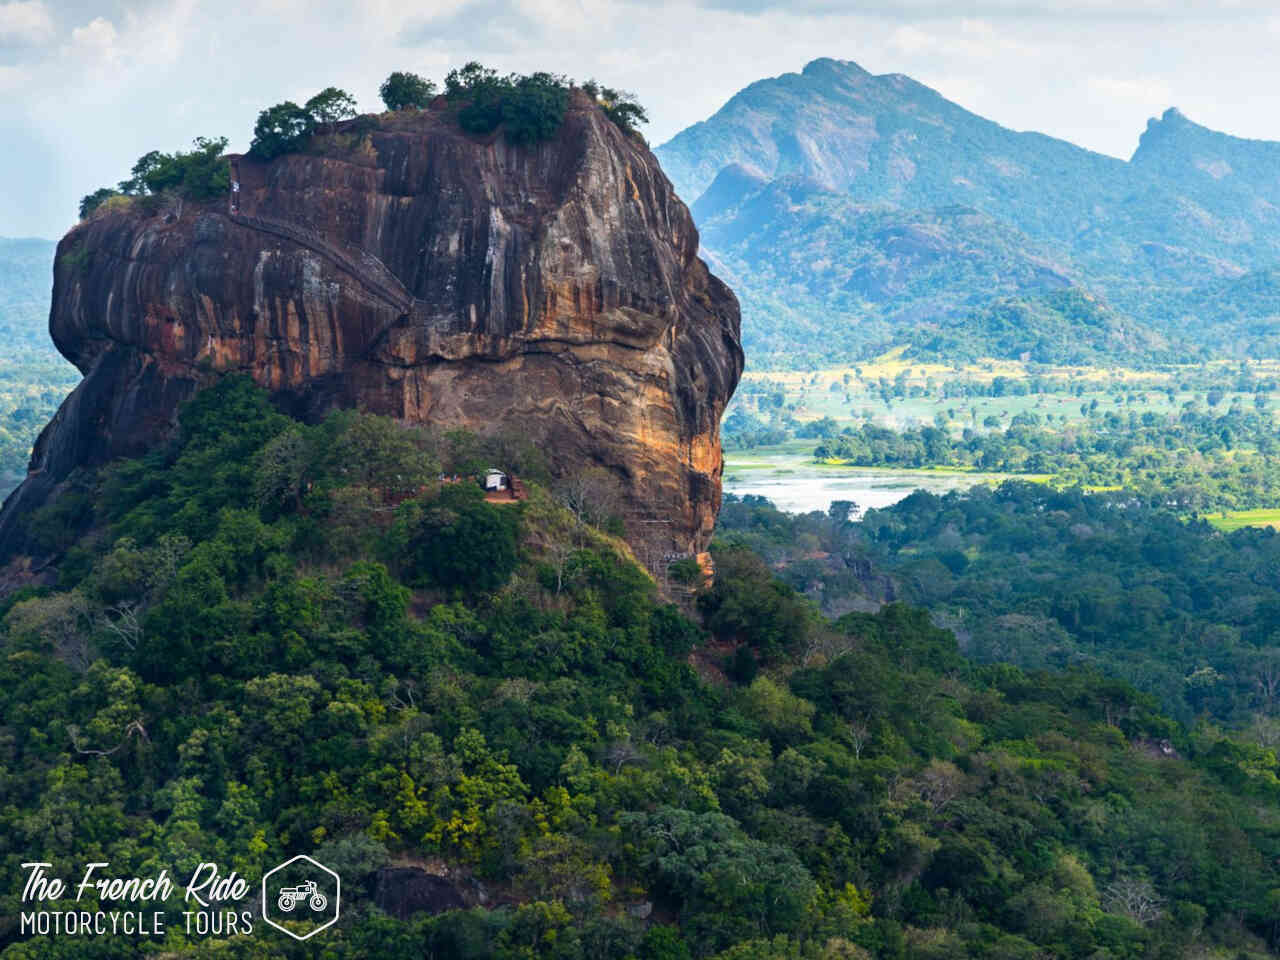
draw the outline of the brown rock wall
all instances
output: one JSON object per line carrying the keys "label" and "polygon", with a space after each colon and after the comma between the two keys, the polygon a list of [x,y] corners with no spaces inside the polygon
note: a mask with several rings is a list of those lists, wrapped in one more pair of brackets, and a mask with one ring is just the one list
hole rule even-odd
{"label": "brown rock wall", "polygon": [[367,132],[354,121],[315,138],[307,151],[264,164],[242,158],[240,210],[190,204],[151,216],[135,210],[108,214],[72,229],[59,245],[50,325],[56,344],[87,375],[36,444],[31,476],[0,515],[0,550],[21,548],[16,517],[43,501],[73,469],[148,450],[172,428],[179,404],[202,384],[229,372],[246,372],[292,410],[316,418],[334,406],[356,406],[408,420],[486,432],[514,426],[542,444],[561,473],[599,464],[615,471],[632,497],[628,538],[650,552],[703,550],[720,502],[719,418],[742,372],[738,304],[697,256],[698,237],[689,215],[643,142],[624,135],[583,98],[577,98],[557,138],[533,147],[513,147],[501,135],[469,137],[440,111],[385,115]]}

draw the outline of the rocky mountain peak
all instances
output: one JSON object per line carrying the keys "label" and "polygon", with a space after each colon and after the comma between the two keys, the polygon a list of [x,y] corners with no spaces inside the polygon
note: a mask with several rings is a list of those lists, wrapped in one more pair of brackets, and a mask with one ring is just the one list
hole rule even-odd
{"label": "rocky mountain peak", "polygon": [[815,59],[806,64],[802,70],[802,76],[816,79],[829,78],[837,78],[845,80],[854,79],[869,79],[874,76],[854,61],[823,57]]}

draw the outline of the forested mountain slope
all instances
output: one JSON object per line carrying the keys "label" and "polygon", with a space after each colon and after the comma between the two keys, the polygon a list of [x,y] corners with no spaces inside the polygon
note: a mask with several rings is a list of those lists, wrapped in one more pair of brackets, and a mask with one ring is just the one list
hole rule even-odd
{"label": "forested mountain slope", "polygon": [[1240,332],[1274,316],[1270,284],[1232,287],[1226,302],[1207,315],[1200,306],[1205,290],[1280,263],[1280,144],[1235,139],[1197,125],[1172,108],[1149,125],[1131,162],[1097,154],[1042,134],[1013,132],[955,105],[937,92],[902,75],[873,76],[853,63],[822,59],[798,73],[760,81],[737,93],[717,114],[679,134],[656,151],[680,193],[692,203],[708,254],[732,278],[744,301],[746,341],[763,358],[850,356],[909,340],[920,329],[960,327],[995,297],[1016,297],[1034,306],[1051,291],[1074,285],[1104,300],[1131,329],[1118,341],[1078,323],[1075,330],[1089,349],[1126,357],[1147,357],[1206,348],[1262,352],[1277,350],[1274,333],[1242,341]]}

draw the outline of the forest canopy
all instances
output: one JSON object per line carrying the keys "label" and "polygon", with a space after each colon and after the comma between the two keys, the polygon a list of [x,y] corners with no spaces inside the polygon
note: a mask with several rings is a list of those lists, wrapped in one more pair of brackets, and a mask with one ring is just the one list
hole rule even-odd
{"label": "forest canopy", "polygon": [[[147,457],[111,465],[31,520],[61,562],[57,586],[11,593],[0,610],[8,669],[0,675],[1,869],[10,880],[30,858],[67,862],[91,852],[120,871],[189,873],[199,859],[219,859],[253,878],[291,854],[307,852],[343,871],[343,919],[323,940],[326,957],[668,958],[1170,956],[1195,948],[1257,953],[1274,946],[1273,899],[1280,853],[1269,812],[1280,797],[1276,754],[1207,726],[1190,729],[1162,715],[1155,698],[1087,669],[1053,672],[971,661],[924,610],[899,603],[830,620],[732,531],[714,548],[721,575],[690,607],[667,604],[625,547],[549,495],[540,454],[520,438],[431,433],[358,412],[306,426],[278,413],[248,380],[228,377],[183,408],[175,442]],[[453,908],[400,916],[377,892],[381,871],[429,861],[446,865]],[[0,940],[6,957],[125,957],[135,948],[124,939],[22,941],[15,931],[18,883],[0,885]],[[164,948],[177,956],[310,957],[308,945],[244,935],[201,940],[171,931]],[[494,506],[478,490],[439,479],[493,463],[531,479],[528,501]]]}

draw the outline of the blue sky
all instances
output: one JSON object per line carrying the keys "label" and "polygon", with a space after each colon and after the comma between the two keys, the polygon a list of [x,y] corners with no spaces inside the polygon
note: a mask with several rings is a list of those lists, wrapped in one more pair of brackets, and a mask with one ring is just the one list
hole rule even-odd
{"label": "blue sky", "polygon": [[57,237],[72,224],[80,195],[124,177],[135,158],[151,148],[178,149],[198,135],[224,135],[243,148],[259,108],[286,99],[302,100],[331,83],[352,91],[367,110],[378,108],[376,87],[391,70],[407,69],[439,78],[452,67],[475,58],[503,70],[548,69],[633,90],[650,110],[649,138],[657,144],[717,109],[734,92],[753,80],[795,70],[819,55],[854,60],[873,72],[905,72],[976,112],[1016,129],[1036,129],[1115,156],[1129,156],[1148,118],[1175,104],[1195,121],[1241,136],[1280,140],[1280,5],[1249,0],[909,0],[868,2],[744,0],[471,0],[406,4],[389,0],[260,0],[255,4],[202,0],[92,2],[86,0],[0,0],[0,172],[6,185],[0,213],[0,235]]}

